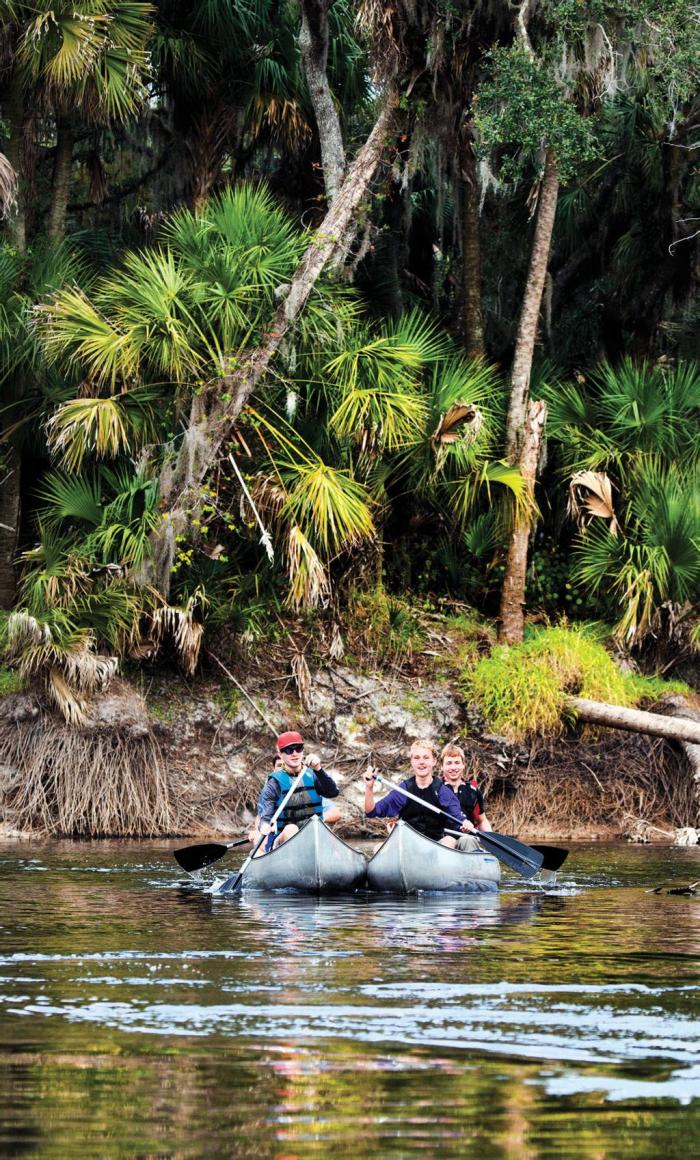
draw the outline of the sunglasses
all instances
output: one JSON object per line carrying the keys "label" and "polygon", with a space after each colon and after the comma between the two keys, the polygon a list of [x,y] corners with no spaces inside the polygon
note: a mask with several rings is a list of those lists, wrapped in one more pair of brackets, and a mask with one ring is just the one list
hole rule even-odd
{"label": "sunglasses", "polygon": [[287,755],[295,753],[301,753],[304,748],[304,744],[295,743],[284,746],[280,750],[280,752]]}

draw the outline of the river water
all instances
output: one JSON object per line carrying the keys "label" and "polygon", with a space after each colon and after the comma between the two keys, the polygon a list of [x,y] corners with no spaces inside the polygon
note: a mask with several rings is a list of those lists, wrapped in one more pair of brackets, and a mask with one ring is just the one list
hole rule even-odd
{"label": "river water", "polygon": [[187,881],[170,856],[171,843],[28,843],[0,845],[0,1155],[42,1157],[195,1157],[418,1156],[644,1158],[700,1155],[700,897],[646,893],[650,887],[690,884],[700,878],[700,851],[601,845],[575,846],[557,878],[542,884],[506,875],[499,895],[415,899],[367,898],[217,897],[205,891],[217,869],[199,882]]}

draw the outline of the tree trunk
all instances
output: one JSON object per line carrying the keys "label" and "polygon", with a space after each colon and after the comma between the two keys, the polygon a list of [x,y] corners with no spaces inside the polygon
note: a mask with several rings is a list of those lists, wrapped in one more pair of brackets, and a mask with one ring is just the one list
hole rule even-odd
{"label": "tree trunk", "polygon": [[533,513],[535,509],[534,494],[539,456],[546,418],[546,404],[540,400],[529,404],[523,438],[519,467],[525,486],[525,503],[515,515],[507,559],[506,570],[501,596],[498,639],[501,643],[514,644],[523,641],[525,589],[529,540]]}
{"label": "tree trunk", "polygon": [[138,581],[152,583],[167,598],[175,546],[175,535],[186,533],[198,504],[201,484],[217,460],[223,443],[230,433],[241,411],[266,373],[282,341],[301,313],[319,277],[338,249],[342,251],[352,227],[354,214],[364,198],[383,151],[394,113],[396,99],[393,91],[385,103],[370,135],[358,154],[332,204],[293,276],[288,292],[278,309],[262,344],[239,355],[231,351],[234,370],[213,386],[206,397],[193,397],[189,423],[174,466],[163,468],[160,479],[160,495],[167,505],[165,517],[151,541],[153,557],[148,570],[138,575]]}
{"label": "tree trunk", "polygon": [[23,88],[16,70],[9,85],[5,107],[6,114],[10,129],[10,135],[4,148],[7,159],[17,178],[16,204],[9,214],[7,222],[7,241],[20,253],[26,252],[26,191],[24,179],[24,140],[26,117]]}
{"label": "tree trunk", "polygon": [[318,128],[327,202],[330,207],[340,189],[345,171],[345,154],[339,118],[327,78],[328,34],[328,18],[329,0],[301,0],[302,19],[299,37],[299,44],[302,63]]}
{"label": "tree trunk", "polygon": [[685,717],[671,716],[608,704],[577,697],[570,697],[566,703],[568,708],[574,711],[579,719],[586,722],[633,732],[647,734],[677,741],[683,744],[700,745],[700,722]]}
{"label": "tree trunk", "polygon": [[13,605],[16,587],[16,561],[20,506],[21,459],[15,448],[6,443],[3,453],[3,466],[0,470],[1,477],[0,484],[0,608],[9,609]]}
{"label": "tree trunk", "polygon": [[465,133],[461,151],[463,246],[463,318],[465,350],[469,358],[481,358],[485,357],[484,331],[481,290],[480,228],[479,205],[479,188],[476,164],[471,134]]}
{"label": "tree trunk", "polygon": [[53,241],[60,241],[64,238],[67,208],[69,200],[74,140],[74,132],[66,120],[59,119],[57,125],[57,142],[54,162],[52,196],[47,229],[48,237]]}
{"label": "tree trunk", "polygon": [[559,184],[555,161],[552,152],[548,149],[545,160],[545,166],[539,194],[536,224],[525,292],[521,309],[511,376],[511,389],[506,436],[506,455],[512,464],[517,460],[526,416],[533,357],[539,316],[549,257],[558,196]]}

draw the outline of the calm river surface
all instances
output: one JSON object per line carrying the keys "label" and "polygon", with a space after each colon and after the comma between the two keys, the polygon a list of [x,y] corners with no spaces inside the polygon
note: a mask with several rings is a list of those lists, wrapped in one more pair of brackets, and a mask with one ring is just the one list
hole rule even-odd
{"label": "calm river surface", "polygon": [[556,879],[540,886],[506,875],[500,895],[409,900],[361,897],[338,900],[216,897],[206,893],[207,881],[185,883],[165,843],[24,843],[0,844],[0,1155],[40,1157],[419,1156],[650,1158],[700,1155],[700,898],[647,894],[645,888],[700,880],[700,851],[620,846],[575,846]]}

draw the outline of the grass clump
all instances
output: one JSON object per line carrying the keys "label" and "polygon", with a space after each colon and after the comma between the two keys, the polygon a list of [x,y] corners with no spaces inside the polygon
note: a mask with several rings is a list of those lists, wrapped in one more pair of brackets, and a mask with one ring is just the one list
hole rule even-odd
{"label": "grass clump", "polygon": [[643,700],[656,699],[665,692],[682,691],[678,682],[664,682],[657,678],[645,678],[622,672],[604,646],[597,631],[589,626],[559,626],[534,629],[522,644],[510,647],[498,646],[472,669],[468,668],[461,675],[461,685],[468,699],[481,707],[491,730],[515,742],[538,736],[555,736],[563,731],[567,698],[574,695],[624,706],[632,706]]}
{"label": "grass clump", "polygon": [[23,691],[25,683],[19,673],[6,667],[0,667],[0,697],[5,696]]}
{"label": "grass clump", "polygon": [[425,631],[416,612],[409,603],[378,588],[367,592],[353,592],[348,609],[349,630],[348,634],[355,652],[364,660],[393,662],[401,655],[409,656],[424,647]]}
{"label": "grass clump", "polygon": [[474,610],[446,617],[444,627],[447,640],[443,645],[441,658],[435,660],[435,670],[450,676],[462,674],[471,669],[487,654],[491,652],[496,640],[495,628]]}

